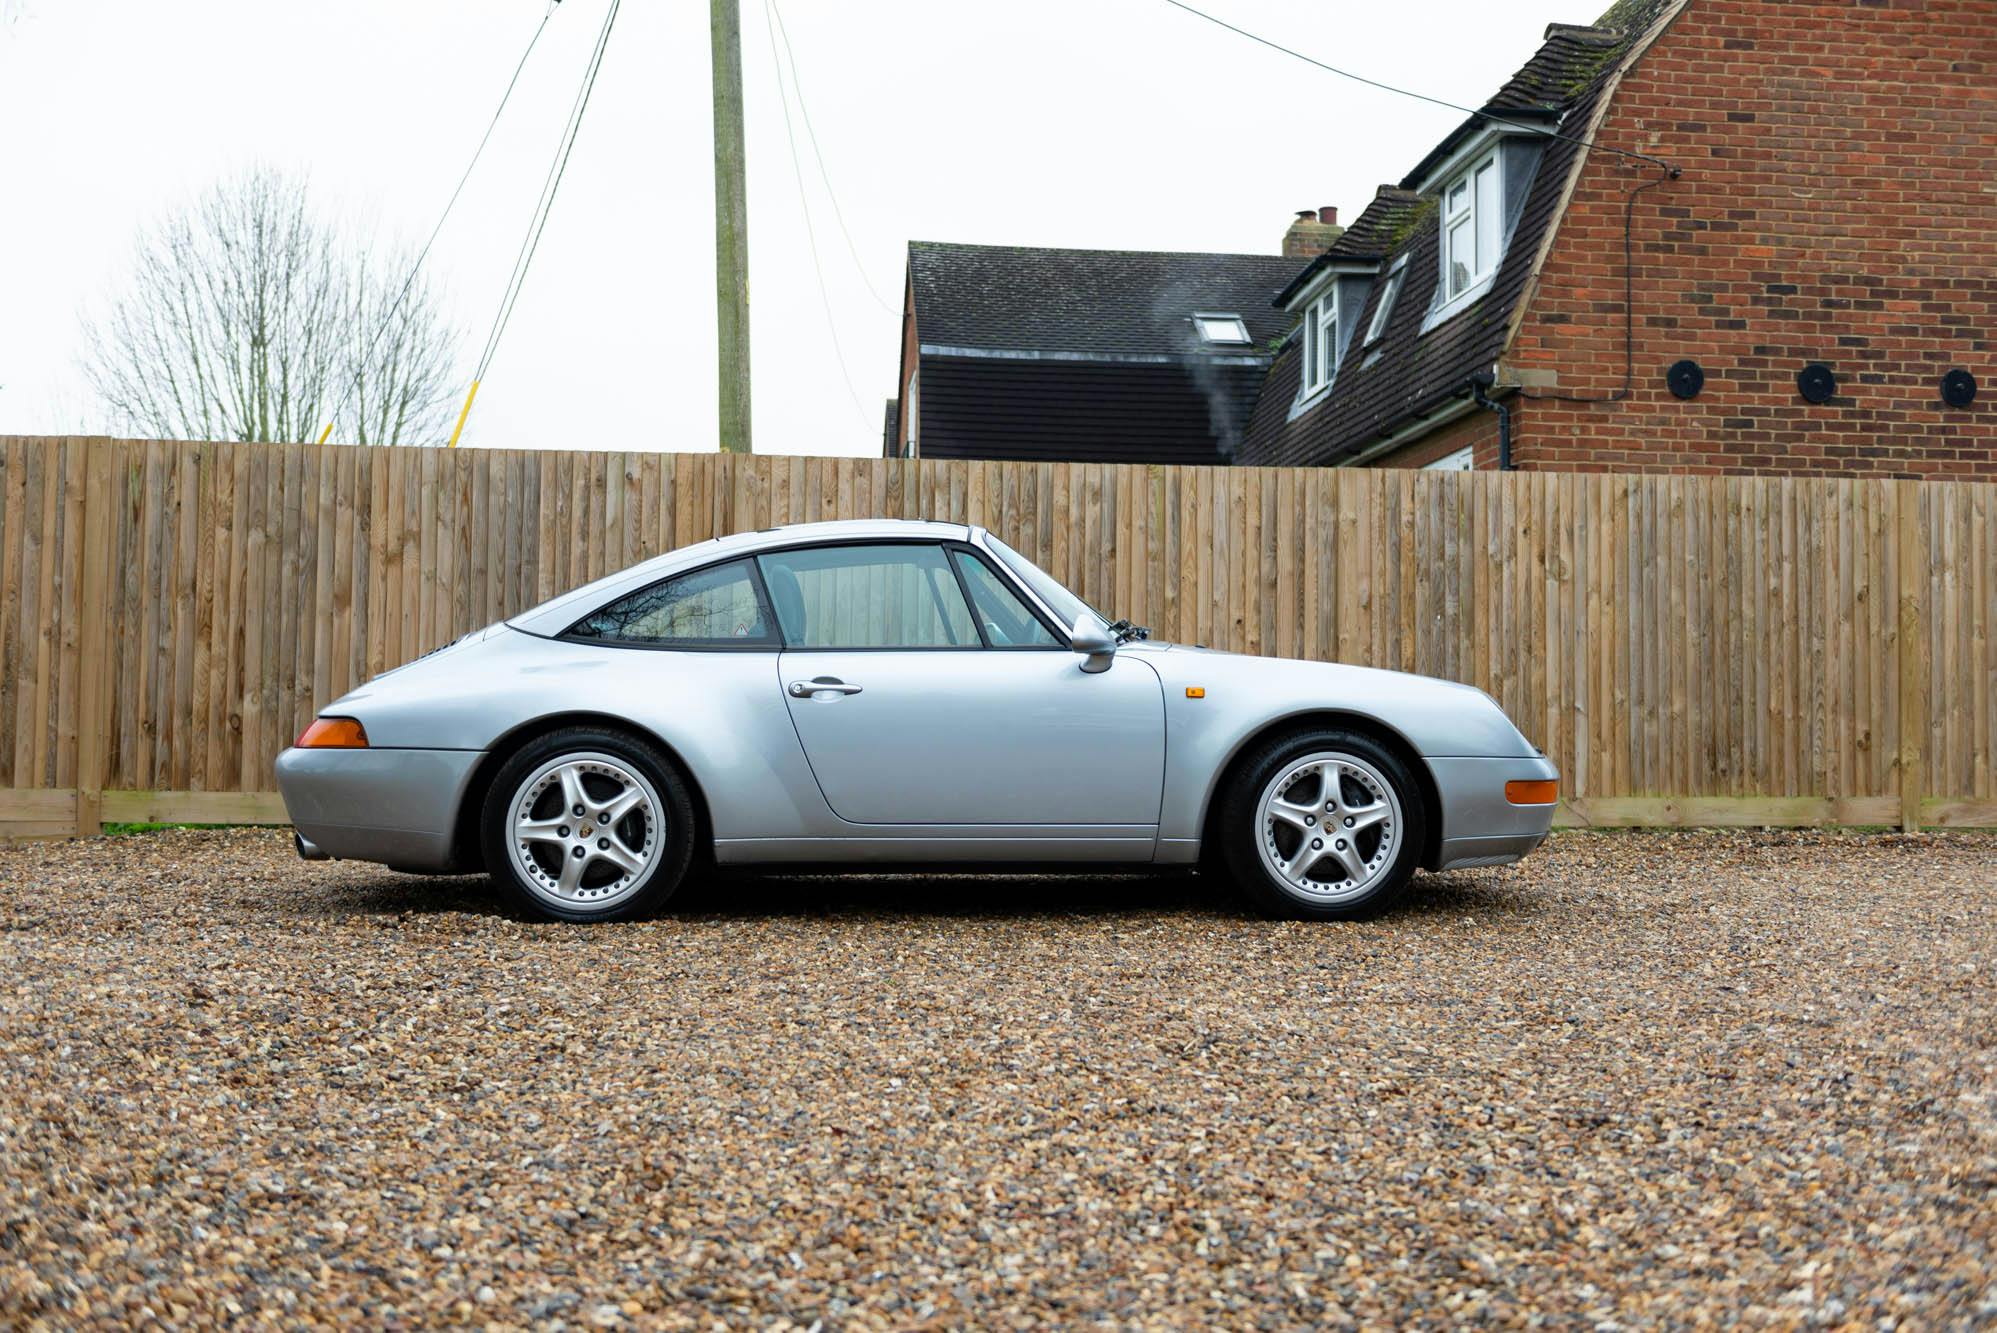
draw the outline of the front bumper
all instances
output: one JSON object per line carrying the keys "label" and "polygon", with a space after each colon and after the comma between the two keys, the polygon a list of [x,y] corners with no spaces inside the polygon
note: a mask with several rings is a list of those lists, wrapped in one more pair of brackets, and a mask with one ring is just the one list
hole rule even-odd
{"label": "front bumper", "polygon": [[1436,782],[1442,809],[1441,840],[1432,870],[1512,863],[1536,848],[1548,836],[1556,807],[1552,805],[1513,805],[1505,798],[1505,783],[1516,780],[1558,780],[1558,769],[1548,760],[1542,756],[1526,758],[1431,758],[1427,761]]}
{"label": "front bumper", "polygon": [[459,810],[482,752],[461,750],[288,748],[276,760],[276,778],[290,818],[300,837],[329,857],[373,861],[408,870],[447,872],[457,868],[463,850],[454,845]]}

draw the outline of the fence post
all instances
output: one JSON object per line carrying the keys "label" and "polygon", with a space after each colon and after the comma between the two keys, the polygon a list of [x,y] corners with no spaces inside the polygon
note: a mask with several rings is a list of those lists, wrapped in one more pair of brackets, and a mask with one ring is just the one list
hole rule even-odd
{"label": "fence post", "polygon": [[1928,572],[1923,554],[1920,506],[1921,482],[1903,481],[1896,484],[1896,525],[1898,574],[1896,642],[1899,678],[1897,767],[1899,772],[1900,828],[1913,833],[1921,827],[1924,746],[1927,727],[1927,680],[1923,604]]}
{"label": "fence post", "polygon": [[85,485],[83,499],[78,643],[79,653],[75,830],[78,837],[101,834],[109,658],[113,647],[108,622],[112,549],[118,532],[110,482],[122,450],[109,439],[90,439],[75,442],[84,452]]}

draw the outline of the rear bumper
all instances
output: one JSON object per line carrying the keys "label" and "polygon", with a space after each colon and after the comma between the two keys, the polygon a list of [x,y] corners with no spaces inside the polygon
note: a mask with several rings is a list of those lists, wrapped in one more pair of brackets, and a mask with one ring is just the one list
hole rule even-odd
{"label": "rear bumper", "polygon": [[1558,769],[1546,758],[1429,758],[1442,808],[1441,843],[1432,870],[1514,862],[1536,848],[1549,833],[1555,809],[1553,805],[1513,805],[1505,799],[1505,783],[1515,780],[1558,780]]}
{"label": "rear bumper", "polygon": [[276,777],[289,816],[300,838],[327,857],[379,862],[402,869],[441,872],[457,869],[460,849],[454,846],[458,813],[481,751],[394,749],[289,749],[277,757]]}

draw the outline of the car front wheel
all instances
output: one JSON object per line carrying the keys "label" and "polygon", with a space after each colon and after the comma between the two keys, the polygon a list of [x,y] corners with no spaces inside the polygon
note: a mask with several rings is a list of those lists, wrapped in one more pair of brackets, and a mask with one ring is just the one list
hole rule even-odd
{"label": "car front wheel", "polygon": [[1391,902],[1411,878],[1420,854],[1426,814],[1420,790],[1402,760],[1365,734],[1328,728],[1286,735],[1264,743],[1246,757],[1224,797],[1218,830],[1222,852],[1233,878],[1261,907],[1275,915],[1319,919],[1357,918],[1373,914]]}
{"label": "car front wheel", "polygon": [[631,919],[657,908],[677,889],[691,855],[693,818],[690,801],[673,765],[650,744],[617,731],[568,727],[532,741],[501,766],[485,802],[482,827],[486,864],[495,878],[530,913],[575,923]]}

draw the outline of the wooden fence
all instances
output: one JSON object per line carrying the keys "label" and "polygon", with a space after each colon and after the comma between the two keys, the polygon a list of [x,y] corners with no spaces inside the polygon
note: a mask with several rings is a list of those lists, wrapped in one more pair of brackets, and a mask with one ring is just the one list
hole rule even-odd
{"label": "wooden fence", "polygon": [[323,702],[424,650],[645,556],[727,532],[807,519],[875,515],[944,518],[988,525],[1103,609],[1151,625],[1158,636],[1259,653],[1370,663],[1468,681],[1488,689],[1563,769],[1564,821],[1588,824],[1997,824],[1991,705],[1997,696],[1997,486],[1965,483],[1248,469],[170,443],[81,438],[0,438],[0,833],[92,831],[104,820],[281,821],[270,763]]}

